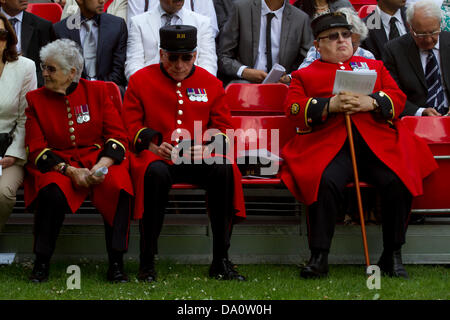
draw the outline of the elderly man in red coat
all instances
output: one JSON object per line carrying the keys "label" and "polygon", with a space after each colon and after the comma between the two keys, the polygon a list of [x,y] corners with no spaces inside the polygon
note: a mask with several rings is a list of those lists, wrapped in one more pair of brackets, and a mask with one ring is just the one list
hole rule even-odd
{"label": "elderly man in red coat", "polygon": [[[328,274],[328,254],[331,244],[339,205],[342,201],[346,184],[354,180],[344,114],[350,114],[360,177],[376,186],[381,193],[382,209],[383,251],[378,264],[383,272],[388,275],[407,278],[408,276],[401,259],[401,248],[404,243],[412,197],[422,194],[422,180],[434,170],[437,166],[426,144],[407,130],[397,120],[405,104],[405,97],[381,61],[352,56],[351,29],[344,15],[334,13],[320,16],[312,22],[315,39],[314,43],[322,58],[317,60],[308,67],[293,73],[293,77],[287,98],[287,114],[297,125],[297,136],[288,143],[282,151],[286,166],[282,169],[282,179],[291,192],[301,201],[308,205],[309,241],[311,256],[309,263],[302,269],[301,276],[305,278],[321,277]],[[359,68],[375,70],[378,76],[372,94],[366,95],[344,92],[332,95],[336,70],[355,70]]]}
{"label": "elderly man in red coat", "polygon": [[235,164],[226,163],[225,158],[221,156],[216,157],[217,162],[208,165],[205,157],[211,149],[204,140],[204,135],[210,133],[211,139],[207,138],[213,145],[226,144],[226,129],[232,129],[230,113],[225,103],[225,96],[222,84],[219,80],[200,67],[193,65],[196,55],[197,29],[191,26],[177,25],[160,28],[160,64],[151,65],[136,72],[130,79],[129,84],[124,100],[124,119],[136,153],[131,162],[131,172],[136,194],[134,218],[140,219],[141,243],[139,279],[148,282],[156,281],[154,257],[157,252],[157,241],[163,224],[164,212],[168,199],[168,193],[172,185],[177,182],[194,183],[206,189],[208,196],[208,205],[213,235],[213,259],[209,272],[209,276],[224,279],[246,280],[233,267],[228,257],[233,216],[245,217],[245,211],[240,172]]}

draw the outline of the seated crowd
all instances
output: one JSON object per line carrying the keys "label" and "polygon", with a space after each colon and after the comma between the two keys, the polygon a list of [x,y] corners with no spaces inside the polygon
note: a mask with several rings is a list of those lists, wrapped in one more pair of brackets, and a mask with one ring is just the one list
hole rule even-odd
{"label": "seated crowd", "polygon": [[[245,281],[228,258],[233,223],[246,217],[240,171],[227,156],[227,129],[233,129],[230,112],[226,104],[224,87],[230,83],[261,83],[276,64],[286,70],[278,81],[289,86],[285,114],[297,124],[297,135],[282,149],[281,179],[294,196],[308,207],[310,260],[300,273],[304,279],[328,275],[328,257],[338,208],[343,203],[345,186],[353,179],[345,121],[347,115],[353,116],[351,125],[363,177],[381,191],[383,251],[378,264],[386,275],[409,278],[400,258],[413,197],[422,194],[422,182],[437,166],[427,145],[396,124],[401,116],[441,116],[449,113],[450,54],[446,50],[450,34],[441,30],[442,10],[433,0],[420,0],[405,7],[404,0],[378,0],[375,11],[361,20],[349,0],[57,0],[63,9],[62,20],[54,24],[26,11],[27,1],[0,0],[0,167],[0,232],[13,209],[17,189],[23,184],[26,206],[35,212],[34,241],[35,264],[30,278],[34,283],[48,280],[50,262],[66,211],[75,213],[88,196],[103,217],[109,265],[107,279],[112,282],[128,282],[123,265],[123,255],[127,251],[130,219],[140,220],[140,255],[139,280],[149,282],[157,280],[155,259],[170,188],[175,182],[193,183],[207,190],[209,215],[213,234],[213,257],[209,271],[210,278]],[[372,94],[364,95],[348,91],[332,94],[335,70],[352,70],[375,69],[378,77]],[[120,111],[112,104],[104,81],[115,82],[123,97],[123,107]]]}

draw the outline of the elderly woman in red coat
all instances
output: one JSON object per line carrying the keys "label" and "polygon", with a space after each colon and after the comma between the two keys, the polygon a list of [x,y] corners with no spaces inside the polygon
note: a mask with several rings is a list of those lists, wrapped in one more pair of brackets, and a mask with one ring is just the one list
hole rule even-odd
{"label": "elderly woman in red coat", "polygon": [[[401,261],[401,247],[405,242],[405,237],[412,197],[422,194],[422,180],[434,170],[437,166],[426,144],[413,135],[397,121],[405,103],[405,97],[381,61],[352,56],[351,27],[343,14],[334,13],[321,16],[312,22],[315,39],[314,43],[322,58],[314,62],[308,67],[293,73],[286,104],[289,117],[296,122],[298,135],[285,146],[282,152],[286,164],[282,171],[282,179],[291,192],[301,201],[308,205],[309,239],[311,259],[301,272],[301,277],[310,278],[325,276],[328,272],[328,256],[339,206],[342,202],[346,184],[354,180],[344,115],[350,113],[360,177],[378,187],[382,200],[383,253],[378,263],[383,272],[392,276],[409,277]],[[336,70],[355,70],[359,68],[375,70],[378,76],[372,94],[366,95],[344,92],[332,95]]]}
{"label": "elderly woman in red coat", "polygon": [[131,199],[133,193],[126,155],[128,142],[122,121],[117,110],[110,99],[105,84],[99,81],[87,81],[80,78],[84,63],[79,48],[75,42],[65,39],[55,41],[42,48],[40,55],[42,62],[41,66],[45,82],[45,86],[26,95],[28,101],[25,143],[29,153],[27,169],[28,175],[25,180],[25,200],[27,206],[33,205],[35,209],[34,248],[36,259],[31,279],[34,283],[48,280],[49,263],[65,213],[76,212],[88,195],[93,204],[104,217],[106,245],[109,261],[107,279],[112,282],[128,282],[127,276],[123,270],[123,254],[127,249]]}

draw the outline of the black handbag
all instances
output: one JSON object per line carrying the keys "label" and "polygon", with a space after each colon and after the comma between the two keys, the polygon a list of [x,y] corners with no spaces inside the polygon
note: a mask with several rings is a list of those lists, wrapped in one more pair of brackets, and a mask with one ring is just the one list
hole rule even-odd
{"label": "black handbag", "polygon": [[0,157],[2,157],[3,158],[7,150],[11,144],[13,140],[13,134],[15,129],[17,125],[17,123],[16,121],[12,129],[7,133],[0,133]]}

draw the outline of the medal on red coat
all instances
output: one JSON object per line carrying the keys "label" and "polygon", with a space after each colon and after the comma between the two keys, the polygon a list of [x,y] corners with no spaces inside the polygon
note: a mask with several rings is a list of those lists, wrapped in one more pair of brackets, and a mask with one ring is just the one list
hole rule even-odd
{"label": "medal on red coat", "polygon": [[82,110],[81,106],[75,106],[75,113],[77,121],[78,124],[84,123],[83,122]]}
{"label": "medal on red coat", "polygon": [[89,122],[90,120],[89,108],[87,104],[86,105],[82,105],[83,122]]}
{"label": "medal on red coat", "polygon": [[208,100],[207,94],[205,89],[200,89],[188,88],[187,90],[187,94],[190,101],[205,102],[209,101]]}
{"label": "medal on red coat", "polygon": [[353,71],[369,70],[369,68],[366,62],[350,62],[350,65]]}
{"label": "medal on red coat", "polygon": [[81,124],[87,122],[91,121],[90,120],[89,108],[87,104],[85,105],[77,106],[75,107],[75,111],[76,115],[77,123]]}

